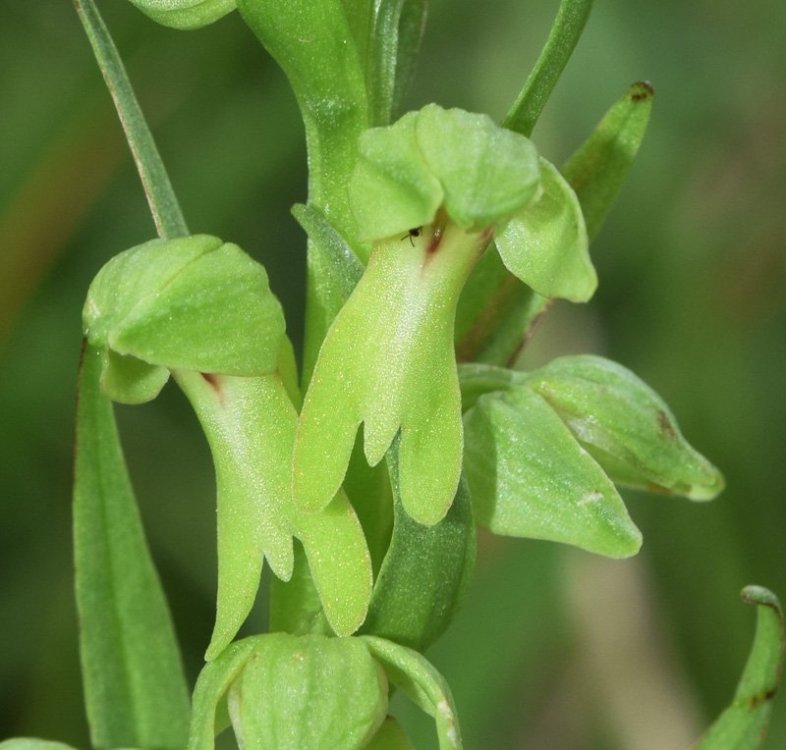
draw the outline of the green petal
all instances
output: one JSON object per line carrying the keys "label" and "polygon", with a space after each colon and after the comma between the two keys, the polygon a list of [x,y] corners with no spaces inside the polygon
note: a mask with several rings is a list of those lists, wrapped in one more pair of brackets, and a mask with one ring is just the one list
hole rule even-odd
{"label": "green petal", "polygon": [[215,465],[217,492],[218,582],[216,622],[206,658],[213,659],[228,645],[246,618],[256,598],[264,556],[277,576],[286,580],[292,575],[293,562],[292,534],[284,507],[287,496],[295,413],[279,377],[239,378],[228,376],[209,376],[187,371],[177,371],[175,377],[192,405],[208,440]]}
{"label": "green petal", "polygon": [[367,130],[361,135],[358,145],[358,159],[350,185],[350,199],[361,239],[372,240],[403,234],[411,228],[431,223],[445,195],[438,179],[432,174],[419,149],[416,132],[419,112],[409,112],[392,126]]}
{"label": "green petal", "polygon": [[254,650],[239,676],[229,689],[228,704],[234,730],[240,746],[252,750],[271,748],[278,750],[351,750],[363,748],[380,727],[387,712],[387,680],[363,640],[352,638],[340,639],[314,635],[295,636],[283,633],[274,633],[254,638]]}
{"label": "green petal", "polygon": [[470,113],[457,109],[445,110],[433,103],[419,111],[416,126],[418,146],[429,169],[442,186],[445,194],[444,207],[449,217],[466,231],[478,231],[504,220],[526,206],[536,194],[540,177],[537,153],[531,142],[522,136],[497,125],[487,115]]}
{"label": "green petal", "polygon": [[382,663],[390,681],[398,687],[418,706],[435,719],[440,750],[462,750],[462,743],[458,719],[450,690],[445,680],[429,661],[418,652],[381,638],[370,636],[362,636],[372,655]]}
{"label": "green petal", "polygon": [[294,492],[296,504],[305,509],[318,509],[331,501],[344,479],[358,425],[364,422],[364,448],[368,462],[374,466],[384,455],[396,434],[401,431],[401,487],[403,507],[418,521],[429,524],[439,522],[451,504],[459,481],[462,448],[459,393],[452,339],[456,298],[485,241],[484,235],[467,235],[453,225],[438,228],[424,227],[417,238],[397,238],[376,246],[364,275],[325,338],[305,399],[298,429],[294,463]]}
{"label": "green petal", "polygon": [[154,240],[120,254],[104,266],[91,285],[83,314],[85,332],[91,344],[109,347],[120,354],[133,356],[151,364],[207,372],[240,375],[264,374],[275,369],[284,331],[284,320],[280,305],[270,291],[265,270],[235,245],[222,243],[218,238],[199,235],[175,240]]}
{"label": "green petal", "polygon": [[507,268],[526,284],[545,297],[557,297],[579,302],[589,300],[597,286],[597,277],[589,257],[586,227],[576,195],[555,167],[541,158],[542,191],[536,200],[514,216],[496,238],[497,247]]}
{"label": "green petal", "polygon": [[524,386],[512,390],[482,396],[465,416],[465,471],[477,521],[497,534],[558,541],[611,557],[626,557],[637,553],[641,543],[641,534],[630,519],[622,501],[613,485],[600,467],[580,445],[547,403],[537,394]]}
{"label": "green petal", "polygon": [[168,380],[170,375],[169,369],[156,365],[151,365],[135,357],[121,355],[108,349],[104,353],[104,358],[100,384],[102,392],[113,401],[126,404],[141,404],[155,399]]}
{"label": "green petal", "polygon": [[724,483],[721,473],[685,440],[670,409],[657,394],[630,371],[620,365],[596,356],[585,355],[559,358],[531,375],[529,382],[557,412],[579,441],[587,448],[615,482],[647,490],[684,495],[694,500],[710,500],[723,489]]}
{"label": "green petal", "polygon": [[132,4],[153,20],[165,26],[183,30],[198,29],[213,23],[235,9],[235,0],[130,0]]}
{"label": "green petal", "polygon": [[229,688],[245,665],[254,650],[255,639],[244,639],[229,646],[220,656],[203,667],[196,682],[193,695],[191,722],[187,750],[213,750],[215,743],[217,710]]}
{"label": "green petal", "polygon": [[360,138],[358,160],[350,187],[351,199],[361,238],[371,240],[401,235],[410,229],[432,223],[441,205],[450,219],[467,232],[478,232],[508,219],[527,204],[536,194],[540,176],[536,150],[528,139],[498,126],[486,115],[473,114],[457,109],[445,110],[432,103],[419,111],[406,114],[392,126],[367,130]]}

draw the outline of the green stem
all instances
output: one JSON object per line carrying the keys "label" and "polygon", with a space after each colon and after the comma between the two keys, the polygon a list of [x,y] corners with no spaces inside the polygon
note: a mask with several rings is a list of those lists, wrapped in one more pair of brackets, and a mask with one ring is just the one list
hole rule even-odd
{"label": "green stem", "polygon": [[186,223],[156,145],[137,100],[118,51],[94,1],[90,0],[74,0],[75,7],[93,49],[95,57],[113,100],[140,177],[158,234],[162,238],[167,239],[189,235]]}
{"label": "green stem", "polygon": [[513,105],[503,121],[503,126],[529,137],[552,91],[575,47],[582,32],[591,9],[592,0],[562,0],[555,20],[545,45],[535,65]]}

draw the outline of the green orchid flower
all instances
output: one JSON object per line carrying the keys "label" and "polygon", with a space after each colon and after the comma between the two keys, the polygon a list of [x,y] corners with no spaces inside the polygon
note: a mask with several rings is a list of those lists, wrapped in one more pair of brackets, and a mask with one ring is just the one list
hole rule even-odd
{"label": "green orchid flower", "polygon": [[416,520],[429,526],[444,518],[458,487],[462,457],[461,401],[453,342],[456,307],[461,290],[493,236],[498,236],[500,253],[511,271],[545,295],[585,299],[594,291],[595,277],[586,252],[586,232],[576,198],[560,175],[539,157],[529,139],[499,127],[489,117],[431,105],[406,115],[390,127],[367,130],[360,139],[358,161],[349,190],[361,240],[374,243],[366,271],[325,337],[304,402],[294,453],[294,501],[311,511],[326,506],[342,483],[359,425],[364,424],[364,452],[370,465],[377,465],[400,432],[400,488],[403,507]]}
{"label": "green orchid flower", "polygon": [[316,514],[305,514],[291,501],[291,470],[297,420],[294,357],[285,333],[281,307],[270,291],[264,269],[238,247],[209,236],[194,236],[171,240],[154,240],[120,254],[104,266],[90,287],[83,315],[88,344],[102,356],[101,386],[107,396],[122,403],[138,403],[155,398],[171,374],[189,400],[207,437],[216,469],[218,538],[218,587],[216,623],[206,658],[215,658],[232,640],[254,604],[264,558],[278,578],[289,580],[294,566],[293,537],[301,540],[329,623],[340,636],[354,632],[364,620],[371,594],[371,563],[362,528],[347,498],[340,492]]}

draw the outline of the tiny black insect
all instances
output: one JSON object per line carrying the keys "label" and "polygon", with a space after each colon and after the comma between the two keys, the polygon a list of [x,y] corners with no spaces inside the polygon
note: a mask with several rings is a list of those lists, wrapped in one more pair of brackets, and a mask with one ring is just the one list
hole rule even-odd
{"label": "tiny black insect", "polygon": [[414,246],[413,238],[419,237],[421,235],[422,227],[414,227],[416,228],[409,229],[407,233],[401,237],[401,242],[408,237],[411,245]]}

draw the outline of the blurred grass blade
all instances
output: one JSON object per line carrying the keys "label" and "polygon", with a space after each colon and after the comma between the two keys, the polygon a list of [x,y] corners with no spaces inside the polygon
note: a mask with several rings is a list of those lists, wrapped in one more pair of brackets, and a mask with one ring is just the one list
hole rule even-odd
{"label": "blurred grass blade", "polygon": [[80,624],[80,648],[86,704],[92,742],[95,747],[136,747],[179,750],[185,745],[189,718],[189,694],[167,604],[147,546],[118,437],[111,402],[99,392],[101,357],[99,351],[88,346],[84,352],[78,397],[74,502],[74,534],[77,602]]}
{"label": "blurred grass blade", "polygon": [[74,750],[71,746],[59,742],[43,740],[36,738],[13,738],[0,742],[0,750]]}
{"label": "blurred grass blade", "polygon": [[746,586],[741,593],[743,602],[757,606],[757,622],[753,645],[731,705],[724,711],[697,744],[693,750],[755,750],[763,745],[772,708],[772,703],[782,678],[786,648],[786,638],[782,609],[777,597],[767,589],[757,586]]}
{"label": "blurred grass blade", "polygon": [[529,137],[547,101],[579,40],[592,6],[592,0],[562,0],[555,20],[545,45],[523,88],[503,122],[503,126]]}
{"label": "blurred grass blade", "polygon": [[654,90],[648,82],[637,82],[630,87],[622,98],[613,105],[583,145],[572,155],[564,166],[562,172],[578,196],[585,219],[588,235],[591,240],[597,235],[629,171],[643,139],[651,112]]}
{"label": "blurred grass blade", "polygon": [[113,100],[141,179],[159,237],[169,238],[188,235],[186,224],[154,140],[137,101],[118,51],[104,22],[93,0],[74,0],[75,7],[91,44],[98,64]]}

